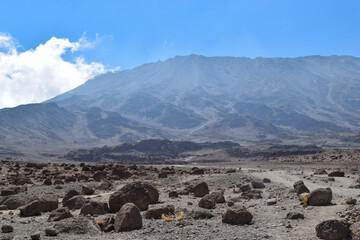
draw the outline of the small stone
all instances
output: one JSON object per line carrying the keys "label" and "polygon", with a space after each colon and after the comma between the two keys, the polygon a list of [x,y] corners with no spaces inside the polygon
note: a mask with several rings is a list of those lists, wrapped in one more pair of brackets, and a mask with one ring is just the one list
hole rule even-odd
{"label": "small stone", "polygon": [[277,203],[277,199],[276,198],[272,198],[272,199],[267,200],[267,205],[275,205]]}
{"label": "small stone", "polygon": [[94,194],[94,189],[86,186],[82,186],[81,193],[83,195],[90,195]]}
{"label": "small stone", "polygon": [[53,228],[46,228],[45,231],[45,235],[48,236],[56,236],[60,233],[59,232],[57,229]]}
{"label": "small stone", "polygon": [[240,190],[243,192],[245,192],[251,190],[251,188],[249,184],[244,184],[240,186]]}
{"label": "small stone", "polygon": [[330,173],[327,175],[330,177],[344,177],[345,175],[346,174],[342,171],[334,171]]}
{"label": "small stone", "polygon": [[346,204],[351,205],[355,205],[357,201],[356,199],[349,197],[351,198],[347,198],[346,200]]}
{"label": "small stone", "polygon": [[3,210],[7,210],[7,206],[5,205],[0,205],[0,211]]}
{"label": "small stone", "polygon": [[194,210],[189,214],[193,217],[191,218],[198,219],[209,219],[214,217],[214,216],[209,210],[201,209],[196,209]]}
{"label": "small stone", "polygon": [[38,232],[36,233],[35,233],[30,236],[31,240],[40,240],[40,233]]}
{"label": "small stone", "polygon": [[290,212],[286,215],[286,219],[293,219],[291,220],[298,219],[304,219],[304,215],[301,213],[294,212]]}
{"label": "small stone", "polygon": [[230,201],[226,204],[230,207],[234,206],[235,203],[232,201]]}
{"label": "small stone", "polygon": [[13,227],[10,225],[3,225],[1,229],[3,233],[8,233],[13,232]]}
{"label": "small stone", "polygon": [[175,198],[178,197],[178,193],[175,191],[170,191],[169,194],[170,199],[171,198]]}
{"label": "small stone", "polygon": [[252,181],[251,184],[254,189],[265,188],[265,184],[264,186],[263,182],[259,181]]}
{"label": "small stone", "polygon": [[263,178],[263,183],[271,183],[271,180],[268,178]]}
{"label": "small stone", "polygon": [[292,224],[289,224],[284,227],[288,228],[294,228],[290,225]]}

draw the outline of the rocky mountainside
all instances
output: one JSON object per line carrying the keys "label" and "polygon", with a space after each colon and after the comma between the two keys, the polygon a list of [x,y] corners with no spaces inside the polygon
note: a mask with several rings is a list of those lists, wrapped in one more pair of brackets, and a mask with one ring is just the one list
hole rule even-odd
{"label": "rocky mountainside", "polygon": [[[165,138],[201,141],[230,140],[242,143],[274,142],[279,143],[289,143],[302,142],[322,144],[333,138],[335,142],[340,134],[358,132],[360,127],[360,58],[348,56],[313,56],[293,58],[261,58],[207,57],[191,55],[143,65],[134,69],[100,75],[88,81],[79,87],[49,100],[45,104],[24,106],[0,111],[0,137],[6,142],[39,142],[54,142],[63,144],[84,146],[89,144],[93,146],[137,141],[150,138]],[[17,137],[18,133],[22,136],[21,140]]]}

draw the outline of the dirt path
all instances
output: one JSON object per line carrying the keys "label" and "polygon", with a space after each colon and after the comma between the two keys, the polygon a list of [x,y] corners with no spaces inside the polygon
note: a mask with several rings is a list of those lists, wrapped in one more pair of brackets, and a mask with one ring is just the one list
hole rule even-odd
{"label": "dirt path", "polygon": [[[292,225],[296,231],[292,230],[292,232],[300,232],[305,234],[303,239],[309,239],[305,237],[311,228],[315,235],[315,229],[316,225],[325,220],[334,219],[340,219],[338,212],[343,212],[347,207],[344,200],[349,197],[357,198],[360,194],[360,189],[353,189],[348,187],[355,181],[353,177],[343,177],[335,178],[335,182],[325,182],[328,177],[327,175],[323,176],[310,176],[314,172],[308,171],[288,171],[284,170],[264,171],[257,171],[253,169],[248,169],[249,174],[257,178],[267,178],[271,179],[272,183],[291,189],[293,185],[293,183],[299,180],[303,180],[306,186],[311,190],[318,188],[325,188],[330,187],[333,192],[333,205],[327,206],[318,206],[314,207],[310,206],[304,209],[305,220],[296,226]],[[313,234],[312,239],[316,239]],[[293,237],[298,236],[295,233]],[[278,215],[275,211],[274,213]]]}

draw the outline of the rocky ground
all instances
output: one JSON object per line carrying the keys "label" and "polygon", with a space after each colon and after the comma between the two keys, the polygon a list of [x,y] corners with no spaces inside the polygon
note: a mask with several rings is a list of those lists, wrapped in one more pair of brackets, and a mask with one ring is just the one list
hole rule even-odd
{"label": "rocky ground", "polygon": [[1,161],[0,188],[0,224],[2,228],[0,239],[184,239],[319,239],[360,239],[360,208],[359,204],[360,190],[360,169],[355,162],[348,165],[284,164],[254,163],[249,165],[236,163],[220,166],[144,166],[111,164],[34,163]]}

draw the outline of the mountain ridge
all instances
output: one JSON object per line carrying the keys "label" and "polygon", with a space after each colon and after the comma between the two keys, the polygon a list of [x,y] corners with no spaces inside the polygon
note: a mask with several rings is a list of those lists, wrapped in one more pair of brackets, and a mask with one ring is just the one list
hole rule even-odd
{"label": "mountain ridge", "polygon": [[[360,58],[349,56],[309,56],[293,58],[261,58],[207,57],[196,55],[174,57],[164,61],[145,64],[133,69],[103,74],[89,80],[79,87],[44,102],[44,106],[54,110],[54,104],[73,116],[73,120],[54,119],[55,126],[65,124],[63,121],[72,122],[71,130],[60,128],[49,133],[61,136],[70,132],[69,137],[60,137],[58,143],[77,144],[81,147],[86,145],[97,146],[127,142],[134,142],[150,138],[162,138],[207,141],[229,140],[247,144],[259,142],[293,143],[298,142],[322,144],[330,139],[333,144],[341,134],[352,134],[360,130],[360,99],[357,95],[360,91]],[[2,110],[0,116],[8,116],[9,112]],[[31,128],[39,129],[35,122]],[[5,124],[0,122],[0,127],[6,128]]]}

